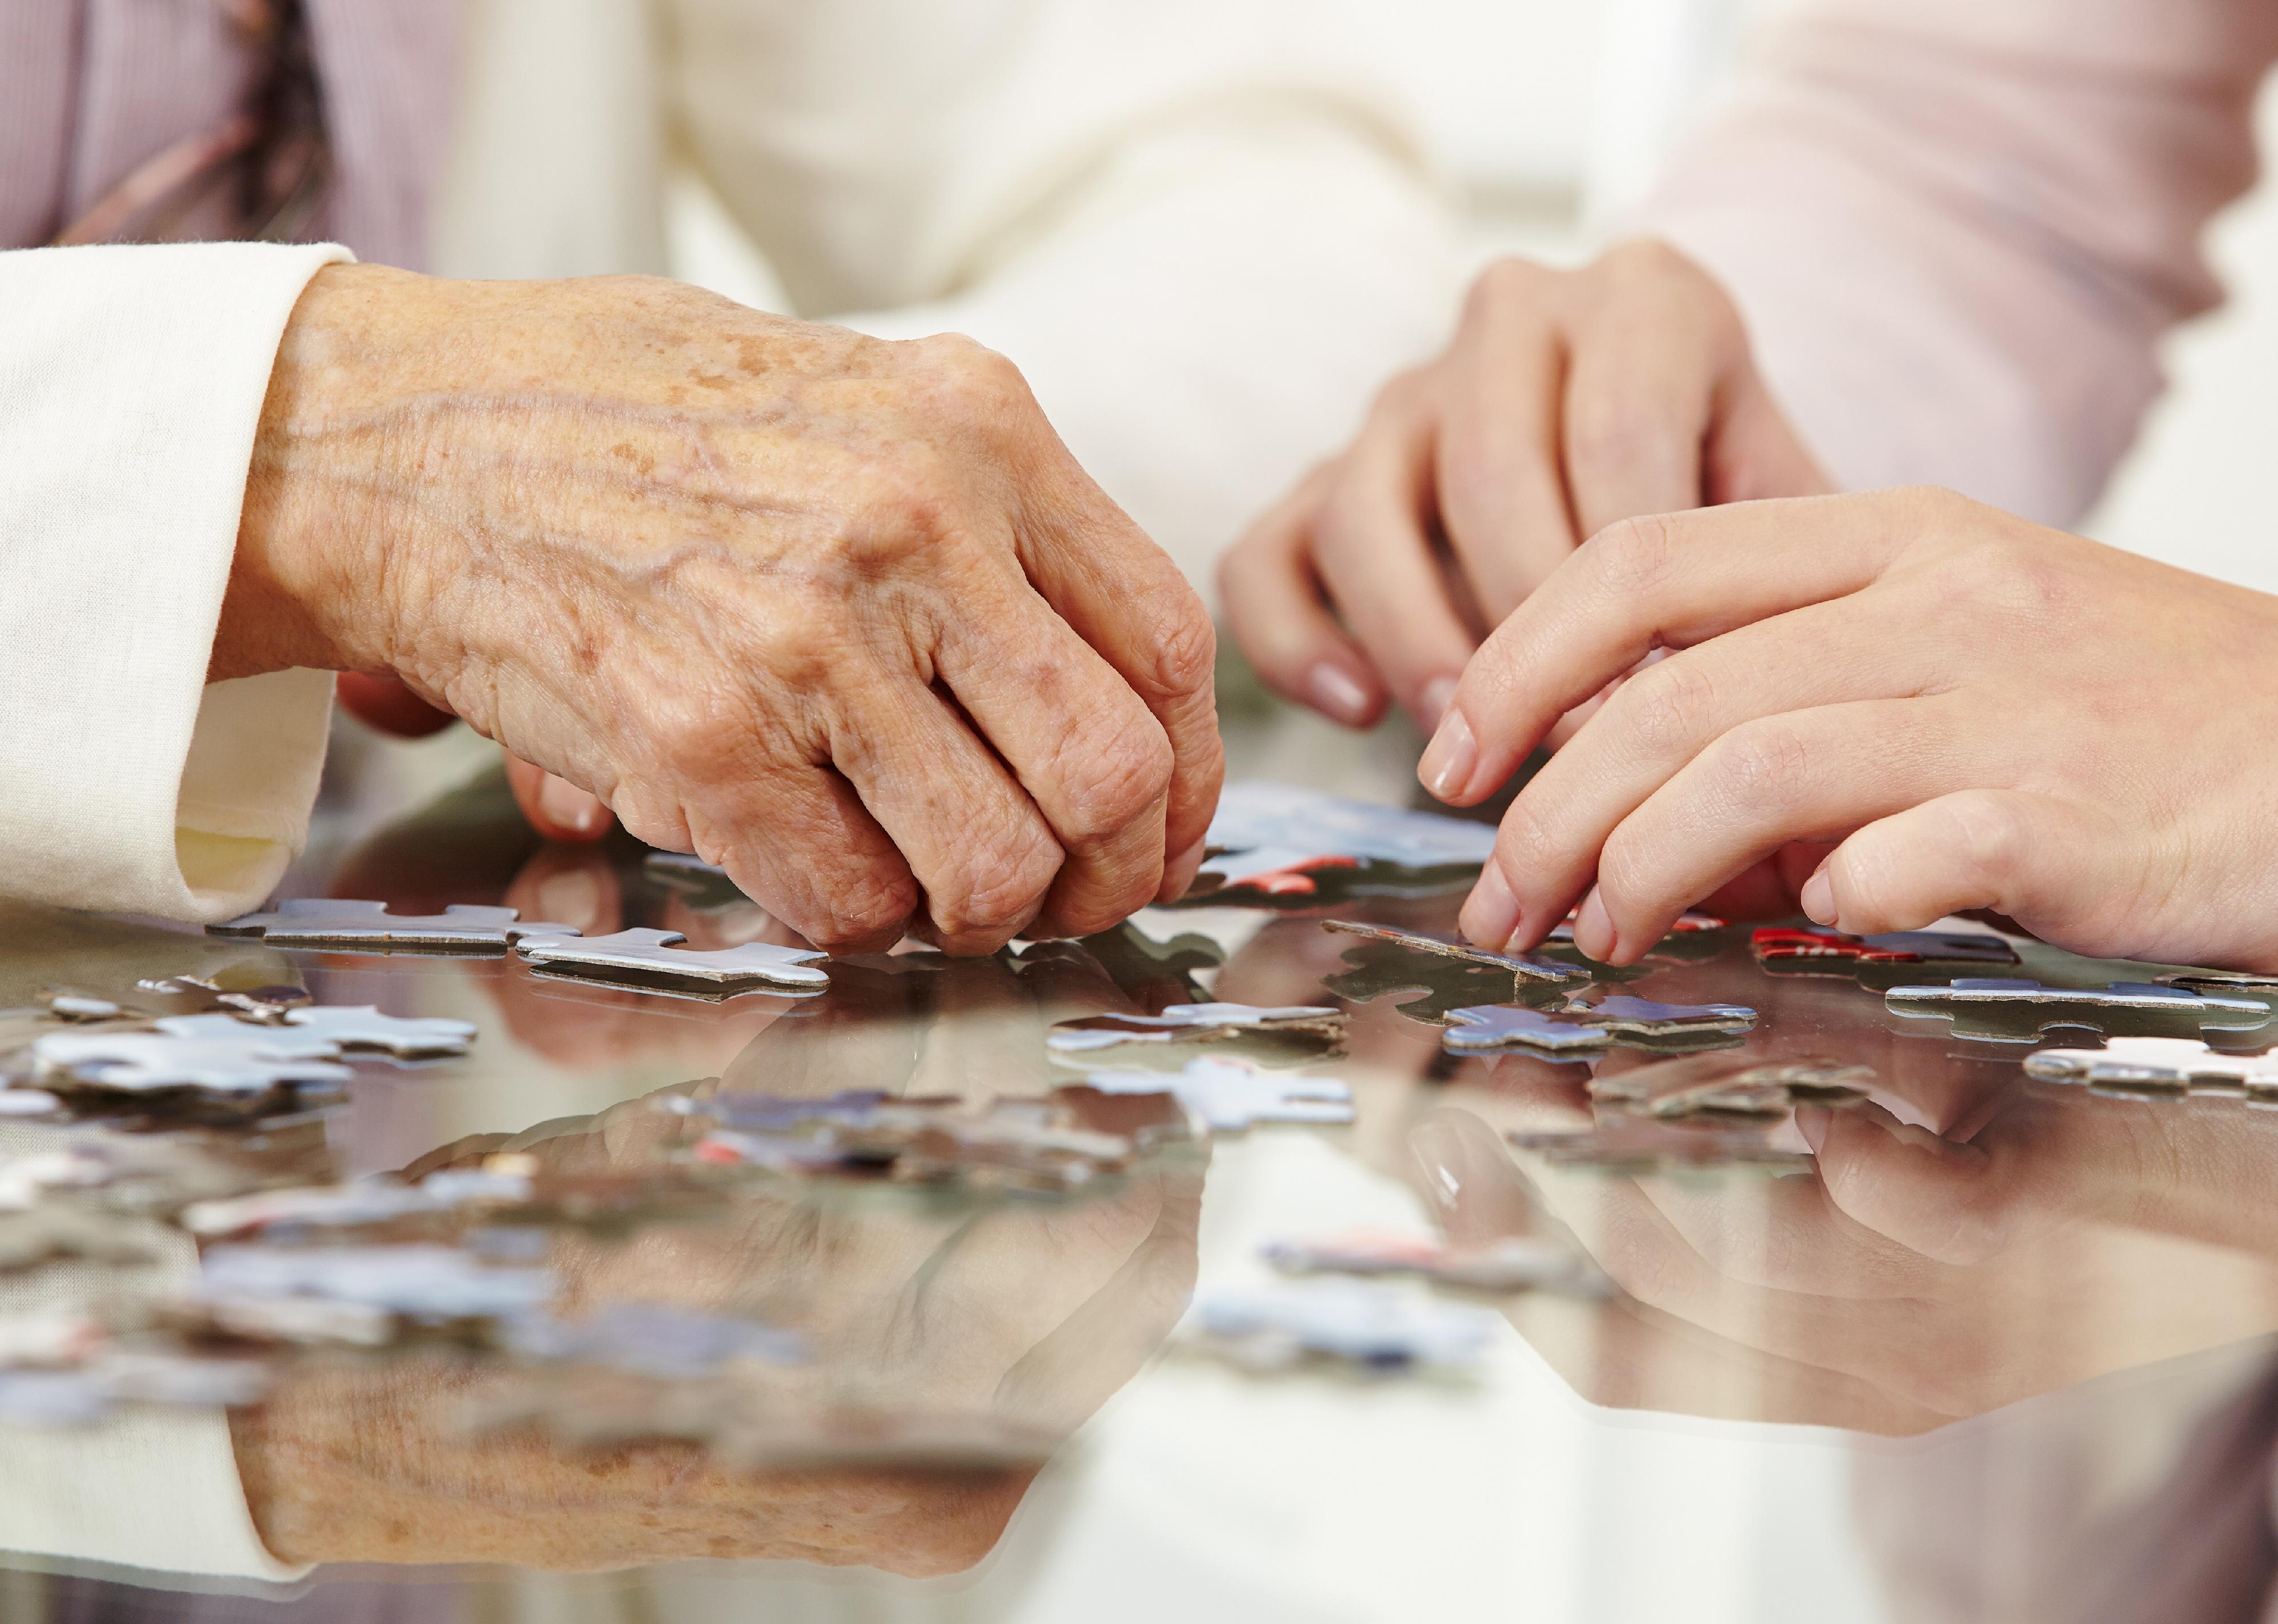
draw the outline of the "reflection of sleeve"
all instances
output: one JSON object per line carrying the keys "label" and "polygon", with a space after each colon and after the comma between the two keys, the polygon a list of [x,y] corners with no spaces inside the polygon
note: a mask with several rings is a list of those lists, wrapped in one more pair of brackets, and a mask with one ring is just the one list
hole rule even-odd
{"label": "reflection of sleeve", "polygon": [[859,311],[850,324],[890,338],[961,330],[1013,357],[1078,458],[1198,578],[1237,527],[1353,430],[1369,391],[1442,336],[1455,285],[1451,235],[1408,126],[1347,60],[1312,8],[1273,0],[978,0],[964,5],[854,0],[820,6],[678,0],[683,104],[699,161],[776,264],[802,314]]}
{"label": "reflection of sleeve", "polygon": [[[0,1427],[0,1551],[185,1574],[290,1582],[309,1570],[279,1563],[262,1544],[245,1501],[227,1419],[221,1412],[130,1407],[95,1428]],[[195,1276],[196,1246],[187,1234],[153,1223],[148,1236],[161,1256],[153,1265],[130,1269],[89,1265],[61,1265],[0,1281],[0,1317],[84,1311],[98,1298],[113,1293],[160,1295]],[[52,1131],[18,1126],[0,1129],[0,1154],[14,1155],[52,1146]]]}
{"label": "reflection of sleeve", "polygon": [[258,905],[303,842],[325,743],[330,678],[302,670],[209,686],[204,678],[234,545],[255,433],[280,333],[309,278],[346,252],[328,246],[195,245],[0,252],[0,550],[9,578],[0,599],[0,897],[210,921]]}
{"label": "reflection of sleeve", "polygon": [[2199,248],[2209,216],[2253,180],[2252,94],[2278,48],[2278,7],[2235,0],[1817,0],[1769,33],[1737,103],[1683,155],[1644,222],[1718,274],[1742,306],[1773,386],[1838,482],[1854,488],[1923,480],[1947,485],[2045,522],[2071,523],[2091,504],[2163,382],[2155,348],[2166,330],[2220,297]]}

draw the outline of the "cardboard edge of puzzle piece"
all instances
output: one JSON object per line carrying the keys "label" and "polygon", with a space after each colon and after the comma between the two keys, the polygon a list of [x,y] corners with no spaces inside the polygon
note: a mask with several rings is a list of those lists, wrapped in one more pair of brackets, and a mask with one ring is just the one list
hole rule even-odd
{"label": "cardboard edge of puzzle piece", "polygon": [[504,953],[514,940],[532,935],[577,937],[578,928],[548,922],[522,922],[516,908],[482,905],[449,904],[440,915],[400,915],[390,913],[386,902],[355,899],[287,899],[273,908],[207,926],[209,935],[256,938],[277,946],[376,952],[394,948]]}
{"label": "cardboard edge of puzzle piece", "polygon": [[745,984],[802,992],[821,992],[829,986],[829,973],[816,966],[829,956],[818,951],[753,943],[723,949],[703,950],[683,946],[684,933],[643,927],[600,937],[525,936],[516,944],[516,954],[534,965],[606,980],[612,970],[656,976],[715,986]]}
{"label": "cardboard edge of puzzle piece", "polygon": [[[1895,986],[1885,991],[1885,1005],[1893,1014],[1917,1018],[1948,1018],[1973,1010],[2007,1008],[2064,1010],[2104,1010],[2195,1017],[2203,1030],[2253,1030],[2271,1023],[2274,1011],[2266,1003],[2150,983],[2113,982],[2101,988],[2051,987],[2032,980],[2007,978],[1959,978],[1945,984]],[[2050,1020],[2045,1025],[2083,1024],[2081,1021]]]}

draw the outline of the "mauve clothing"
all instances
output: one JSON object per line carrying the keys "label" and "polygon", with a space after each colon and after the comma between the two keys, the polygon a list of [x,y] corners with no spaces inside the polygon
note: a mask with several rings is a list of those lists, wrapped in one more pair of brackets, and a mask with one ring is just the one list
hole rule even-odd
{"label": "mauve clothing", "polygon": [[[0,249],[44,244],[155,153],[221,124],[246,100],[260,65],[226,0],[0,0]],[[304,238],[341,241],[364,258],[417,267],[424,263],[430,200],[449,130],[460,0],[303,0],[322,87],[333,180]],[[177,239],[226,240],[245,235],[249,223],[234,217],[229,188],[217,188],[180,221]]]}
{"label": "mauve clothing", "polygon": [[1716,272],[1740,303],[1771,383],[1838,481],[1853,489],[1922,481],[1943,484],[2049,524],[2074,523],[2093,502],[2163,383],[2156,349],[2162,333],[2220,299],[2202,252],[2207,221],[2254,180],[2253,99],[2278,50],[2278,0],[1816,0],[1764,32],[1735,103],[1681,154],[1644,221]]}

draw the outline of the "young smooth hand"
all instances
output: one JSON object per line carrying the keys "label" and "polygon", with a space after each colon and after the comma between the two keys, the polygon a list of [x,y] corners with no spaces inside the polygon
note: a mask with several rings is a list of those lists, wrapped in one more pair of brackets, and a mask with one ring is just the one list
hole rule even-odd
{"label": "young smooth hand", "polygon": [[1794,875],[1793,900],[1816,921],[1854,932],[1913,929],[1963,908],[1995,908],[2052,943],[2087,955],[2278,969],[2278,863],[2270,855],[2278,790],[2278,600],[2052,531],[1938,490],[1909,489],[1724,507],[1618,524],[1592,539],[1503,624],[1473,661],[1418,770],[1426,786],[1450,803],[1475,804],[1502,783],[1564,712],[1657,648],[1674,651],[1624,682],[1517,797],[1461,923],[1474,941],[1525,946],[1540,940],[1583,896],[1575,939],[1590,956],[1621,965],[1641,957],[1684,909],[1793,842],[1834,843],[1817,869]]}
{"label": "young smooth hand", "polygon": [[1434,724],[1473,648],[1588,535],[1623,518],[1753,498],[1816,494],[1830,487],[1756,375],[1738,310],[1708,273],[1666,244],[1640,240],[1571,272],[1513,258],[1489,267],[1473,285],[1456,335],[1442,356],[1387,385],[1354,444],[1309,477],[1225,556],[1219,579],[1229,629],[1265,683],[1287,698],[1351,726],[1372,725],[1393,699],[1427,728]]}
{"label": "young smooth hand", "polygon": [[373,266],[325,270],[297,306],[271,381],[211,674],[217,679],[296,665],[394,676],[531,763],[598,797],[640,839],[722,862],[741,887],[819,946],[885,947],[909,928],[956,952],[990,952],[1015,934],[1087,934],[1186,885],[1199,861],[1220,777],[1209,618],[1173,564],[1081,471],[1006,360],[956,337],[897,344],[759,313],[676,283],[638,277],[521,284],[445,281]]}

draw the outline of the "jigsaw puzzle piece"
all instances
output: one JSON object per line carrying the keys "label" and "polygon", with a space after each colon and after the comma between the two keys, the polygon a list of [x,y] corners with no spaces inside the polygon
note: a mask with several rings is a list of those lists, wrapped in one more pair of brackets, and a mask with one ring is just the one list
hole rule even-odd
{"label": "jigsaw puzzle piece", "polygon": [[226,1015],[165,1017],[154,1031],[53,1032],[30,1046],[35,1079],[47,1088],[87,1087],[124,1092],[187,1089],[235,1095],[261,1095],[279,1088],[326,1089],[345,1085],[355,1074],[338,1061],[339,1046],[328,1038],[244,1023]]}
{"label": "jigsaw puzzle piece", "polygon": [[534,935],[556,938],[578,936],[577,928],[543,922],[522,922],[516,908],[452,904],[439,915],[393,915],[382,901],[328,899],[298,899],[280,901],[271,912],[252,914],[207,927],[211,935],[260,938],[272,946],[381,953],[392,949],[503,953],[512,940]]}
{"label": "jigsaw puzzle piece", "polygon": [[536,935],[522,937],[515,949],[524,959],[545,971],[641,986],[644,978],[669,986],[693,986],[713,991],[759,989],[797,994],[819,992],[829,987],[829,973],[816,967],[826,954],[756,942],[724,949],[701,950],[686,947],[684,933],[637,927],[601,937]]}
{"label": "jigsaw puzzle piece", "polygon": [[1227,786],[1212,820],[1198,881],[1216,880],[1216,887],[1200,883],[1189,900],[1219,902],[1248,898],[1311,902],[1328,876],[1369,876],[1369,883],[1388,889],[1436,889],[1468,882],[1492,853],[1496,831],[1490,824],[1353,801],[1283,785],[1250,782]]}
{"label": "jigsaw puzzle piece", "polygon": [[1335,933],[1348,934],[1413,953],[1437,956],[1510,974],[1517,981],[1561,984],[1586,983],[1589,974],[1578,967],[1547,960],[1479,947],[1456,938],[1344,920],[1331,920],[1323,923],[1324,929]]}
{"label": "jigsaw puzzle piece", "polygon": [[473,1023],[455,1019],[432,1017],[401,1017],[381,1013],[375,1007],[304,1006],[283,1010],[279,1024],[331,1042],[341,1052],[376,1052],[403,1059],[455,1056],[466,1053],[478,1030]]}
{"label": "jigsaw puzzle piece", "polygon": [[2278,1105],[2278,1053],[2237,1054],[2216,1052],[2200,1039],[2138,1036],[2111,1038],[2102,1049],[2052,1048],[2039,1051],[2025,1058],[2024,1069],[2028,1075],[2046,1081],[2085,1084],[2093,1092],[2133,1096],[2175,1096],[2205,1093],[2243,1097],[2257,1104]]}
{"label": "jigsaw puzzle piece", "polygon": [[1098,1071],[1089,1075],[1088,1084],[1104,1094],[1171,1094],[1213,1132],[1242,1131],[1259,1123],[1339,1124],[1352,1122],[1355,1115],[1350,1087],[1341,1081],[1264,1072],[1246,1062],[1214,1056],[1194,1059],[1179,1072]]}
{"label": "jigsaw puzzle piece", "polygon": [[1131,1047],[1161,1047],[1253,1039],[1290,1045],[1315,1055],[1342,1042],[1348,1016],[1334,1007],[1304,1006],[1267,1007],[1215,1002],[1170,1005],[1155,1015],[1099,1015],[1057,1023],[1046,1035],[1045,1044],[1053,1058],[1072,1064],[1089,1064],[1093,1057]]}
{"label": "jigsaw puzzle piece", "polygon": [[1609,995],[1591,1003],[1571,1000],[1559,1009],[1540,1009],[1506,1005],[1451,1010],[1442,1045],[1452,1053],[1471,1053],[1517,1046],[1551,1053],[1567,1053],[1604,1047],[1615,1043],[1716,1042],[1754,1028],[1757,1012],[1747,1007],[1724,1004],[1696,1006],[1672,1005],[1623,995]]}
{"label": "jigsaw puzzle piece", "polygon": [[1964,965],[2014,965],[2020,961],[2013,946],[2004,938],[1988,932],[1910,931],[1858,936],[1813,927],[1764,927],[1752,932],[1751,951],[1761,964],[1779,964],[1817,973],[1823,966],[1827,973],[1842,973],[1864,966]]}
{"label": "jigsaw puzzle piece", "polygon": [[2094,989],[2051,987],[2030,979],[1966,978],[1943,984],[1895,986],[1885,992],[1886,1005],[1896,1015],[1953,1019],[1956,1035],[1996,1041],[2030,1042],[2054,1026],[2083,1026],[2112,1035],[2127,1035],[2129,1025],[2179,1026],[2198,1030],[2251,1030],[2269,1023],[2273,1011],[2263,1002],[2152,984],[2117,982]]}
{"label": "jigsaw puzzle piece", "polygon": [[1603,1288],[1603,1276],[1571,1247],[1540,1236],[1509,1237],[1482,1246],[1458,1249],[1441,1242],[1363,1230],[1312,1241],[1276,1241],[1263,1246],[1261,1254],[1277,1271],[1296,1275],[1344,1275],[1365,1278],[1392,1275],[1413,1276],[1459,1290],[1501,1293],[1545,1290],[1596,1296]]}

